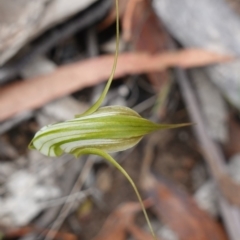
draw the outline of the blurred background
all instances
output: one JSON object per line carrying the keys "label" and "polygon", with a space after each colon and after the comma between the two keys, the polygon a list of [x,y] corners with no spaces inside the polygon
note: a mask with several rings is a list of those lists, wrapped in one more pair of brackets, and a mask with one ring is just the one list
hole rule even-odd
{"label": "blurred background", "polygon": [[[240,53],[240,0],[203,0],[199,1],[185,0],[119,0],[120,28],[120,52],[115,79],[103,105],[120,105],[130,107],[146,118],[158,123],[195,123],[190,127],[156,132],[147,136],[133,149],[113,154],[114,158],[124,167],[139,188],[152,224],[160,240],[239,240],[240,236],[240,72],[240,63],[237,57]],[[28,149],[28,145],[36,132],[43,126],[73,118],[77,114],[84,112],[101,94],[112,68],[116,37],[116,13],[114,0],[0,0],[0,240],[54,240],[152,240],[133,189],[123,175],[98,156],[86,156],[76,159],[68,154],[57,158],[50,158]]]}

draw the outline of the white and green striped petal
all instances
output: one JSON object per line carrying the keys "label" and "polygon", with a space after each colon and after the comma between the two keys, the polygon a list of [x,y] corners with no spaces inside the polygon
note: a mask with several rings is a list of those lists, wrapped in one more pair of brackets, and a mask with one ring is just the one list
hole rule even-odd
{"label": "white and green striped petal", "polygon": [[42,154],[53,157],[62,155],[64,153],[69,153],[78,156],[79,151],[84,148],[94,148],[102,150],[106,152],[113,152],[122,151],[132,147],[138,143],[144,135],[156,130],[166,128],[179,127],[179,125],[160,125],[143,118],[136,112],[126,107],[114,106],[100,108],[95,112],[87,116],[77,117],[68,121],[47,126],[38,131],[30,144],[30,148],[39,150]]}

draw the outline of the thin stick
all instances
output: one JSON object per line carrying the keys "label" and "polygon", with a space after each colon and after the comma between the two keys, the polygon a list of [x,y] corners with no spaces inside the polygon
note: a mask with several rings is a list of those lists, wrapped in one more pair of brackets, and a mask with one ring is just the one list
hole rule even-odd
{"label": "thin stick", "polygon": [[64,204],[69,203],[76,201],[80,201],[84,199],[88,196],[93,192],[93,188],[88,188],[90,189],[83,190],[78,192],[74,192],[74,193],[67,196],[61,197],[56,199],[52,199],[47,201],[41,202],[42,208],[48,208],[55,207],[55,206]]}
{"label": "thin stick", "polygon": [[[51,229],[49,230],[47,235],[44,240],[53,240],[61,226],[71,210],[72,209],[75,202],[75,201],[72,200],[69,204],[69,200],[67,199],[66,198],[66,202],[63,207],[58,217],[51,227]],[[88,158],[82,170],[82,172],[79,176],[68,198],[72,198],[73,197],[72,195],[80,190],[88,175],[94,163],[93,159],[89,157]]]}
{"label": "thin stick", "polygon": [[[198,104],[186,74],[182,69],[177,69],[177,80],[181,90],[183,98],[186,103],[190,116],[196,124],[195,128],[196,134],[202,146],[203,153],[211,170],[212,177],[215,181],[220,189],[222,188],[221,184],[219,181],[219,176],[227,175],[225,160],[221,151],[217,145],[211,139],[208,135],[205,128],[204,120],[199,110]],[[227,201],[226,196],[219,192],[218,195],[219,196],[218,200],[220,207],[222,217],[225,224],[226,229],[231,240],[238,240],[240,235],[240,212],[239,208],[231,204]]]}
{"label": "thin stick", "polygon": [[151,233],[154,240],[157,240],[156,236],[151,224],[141,197],[139,192],[135,184],[132,179],[122,166],[114,159],[107,153],[99,149],[91,148],[85,148],[87,149],[83,149],[78,152],[78,155],[86,155],[91,154],[103,157],[106,161],[115,167],[125,176],[132,186],[136,194],[142,209],[144,215]]}

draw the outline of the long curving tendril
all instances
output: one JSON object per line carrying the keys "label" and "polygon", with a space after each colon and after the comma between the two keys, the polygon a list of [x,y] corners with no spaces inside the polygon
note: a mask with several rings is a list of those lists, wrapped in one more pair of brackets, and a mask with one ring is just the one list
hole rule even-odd
{"label": "long curving tendril", "polygon": [[116,7],[116,47],[114,61],[111,73],[107,83],[101,95],[97,101],[87,110],[82,114],[76,115],[76,117],[80,117],[88,115],[96,111],[101,105],[104,100],[112,82],[116,70],[118,57],[119,49],[119,4],[118,0],[115,1]]}
{"label": "long curving tendril", "polygon": [[151,233],[154,239],[154,240],[158,240],[157,239],[151,224],[145,208],[143,202],[143,201],[137,188],[135,184],[132,179],[122,166],[113,158],[107,153],[99,149],[91,148],[85,148],[87,149],[82,149],[77,152],[76,155],[78,156],[82,155],[86,155],[90,154],[97,155],[104,158],[108,162],[115,167],[125,176],[132,186],[136,194],[139,201],[144,215]]}

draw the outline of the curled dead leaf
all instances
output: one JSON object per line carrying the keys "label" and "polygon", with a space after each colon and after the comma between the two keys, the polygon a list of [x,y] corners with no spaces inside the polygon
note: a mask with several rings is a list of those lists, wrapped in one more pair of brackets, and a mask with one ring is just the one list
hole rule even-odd
{"label": "curled dead leaf", "polygon": [[161,178],[156,179],[153,175],[149,174],[144,179],[147,183],[145,186],[145,190],[154,201],[154,208],[159,218],[175,232],[181,240],[228,240],[223,230],[220,225],[205,212],[199,208],[192,198],[165,179],[161,177]]}

